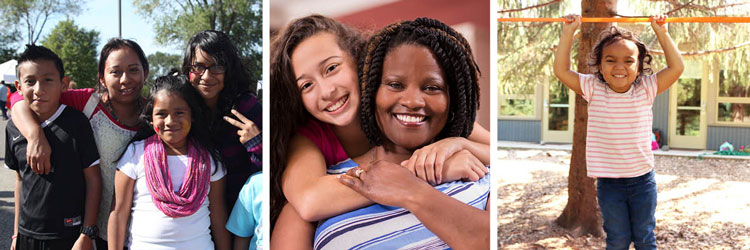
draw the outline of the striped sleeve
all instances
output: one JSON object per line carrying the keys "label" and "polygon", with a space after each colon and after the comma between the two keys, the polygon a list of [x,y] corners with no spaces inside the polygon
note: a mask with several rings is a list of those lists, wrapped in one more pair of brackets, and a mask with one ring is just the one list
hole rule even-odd
{"label": "striped sleeve", "polygon": [[642,77],[641,83],[646,91],[648,99],[649,104],[652,105],[658,93],[658,85],[656,77],[656,73],[651,75],[647,75],[643,76]]}
{"label": "striped sleeve", "polygon": [[582,95],[583,98],[588,102],[590,102],[590,100],[594,93],[594,85],[596,84],[597,80],[596,76],[589,74],[584,74],[578,73]]}

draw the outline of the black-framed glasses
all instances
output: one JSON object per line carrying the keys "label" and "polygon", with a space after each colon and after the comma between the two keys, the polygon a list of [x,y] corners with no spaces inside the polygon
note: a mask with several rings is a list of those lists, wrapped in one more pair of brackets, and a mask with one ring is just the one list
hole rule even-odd
{"label": "black-framed glasses", "polygon": [[199,64],[192,64],[194,65],[190,65],[190,72],[202,75],[207,69],[211,74],[222,74],[226,71],[225,67],[220,65],[216,65],[209,67],[204,66]]}

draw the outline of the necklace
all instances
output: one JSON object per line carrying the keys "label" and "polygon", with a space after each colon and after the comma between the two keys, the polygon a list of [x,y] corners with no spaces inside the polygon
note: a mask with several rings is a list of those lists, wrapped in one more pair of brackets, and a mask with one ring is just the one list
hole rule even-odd
{"label": "necklace", "polygon": [[[111,103],[111,98],[107,92],[107,98],[104,98],[107,100],[102,100],[103,104],[107,111],[114,120],[119,123],[127,126],[131,126],[131,124],[128,124],[120,120],[119,118],[114,111],[114,109]],[[138,98],[135,102],[135,107],[134,111],[140,113],[142,105],[143,100],[142,98]]]}

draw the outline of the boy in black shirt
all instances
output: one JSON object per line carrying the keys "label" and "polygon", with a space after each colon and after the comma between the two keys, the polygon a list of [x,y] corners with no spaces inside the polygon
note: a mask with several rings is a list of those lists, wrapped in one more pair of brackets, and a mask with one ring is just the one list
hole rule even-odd
{"label": "boy in black shirt", "polygon": [[92,249],[92,238],[97,232],[95,225],[99,203],[101,179],[99,169],[99,157],[92,131],[87,118],[80,112],[59,103],[61,93],[67,89],[70,79],[65,76],[62,61],[54,52],[42,46],[28,45],[26,49],[20,56],[16,70],[18,80],[15,84],[30,107],[36,119],[40,123],[52,149],[51,160],[51,169],[48,174],[37,173],[27,164],[26,153],[27,141],[18,130],[11,118],[6,127],[6,146],[5,163],[8,168],[18,171],[15,189],[15,213],[14,232],[11,249]]}

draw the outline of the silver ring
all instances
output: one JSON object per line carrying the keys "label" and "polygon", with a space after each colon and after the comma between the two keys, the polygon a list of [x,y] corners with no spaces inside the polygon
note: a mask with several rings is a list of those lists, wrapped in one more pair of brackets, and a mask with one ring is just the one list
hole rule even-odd
{"label": "silver ring", "polygon": [[366,171],[362,169],[356,169],[354,173],[358,179],[359,177],[360,179],[360,175],[364,172]]}

